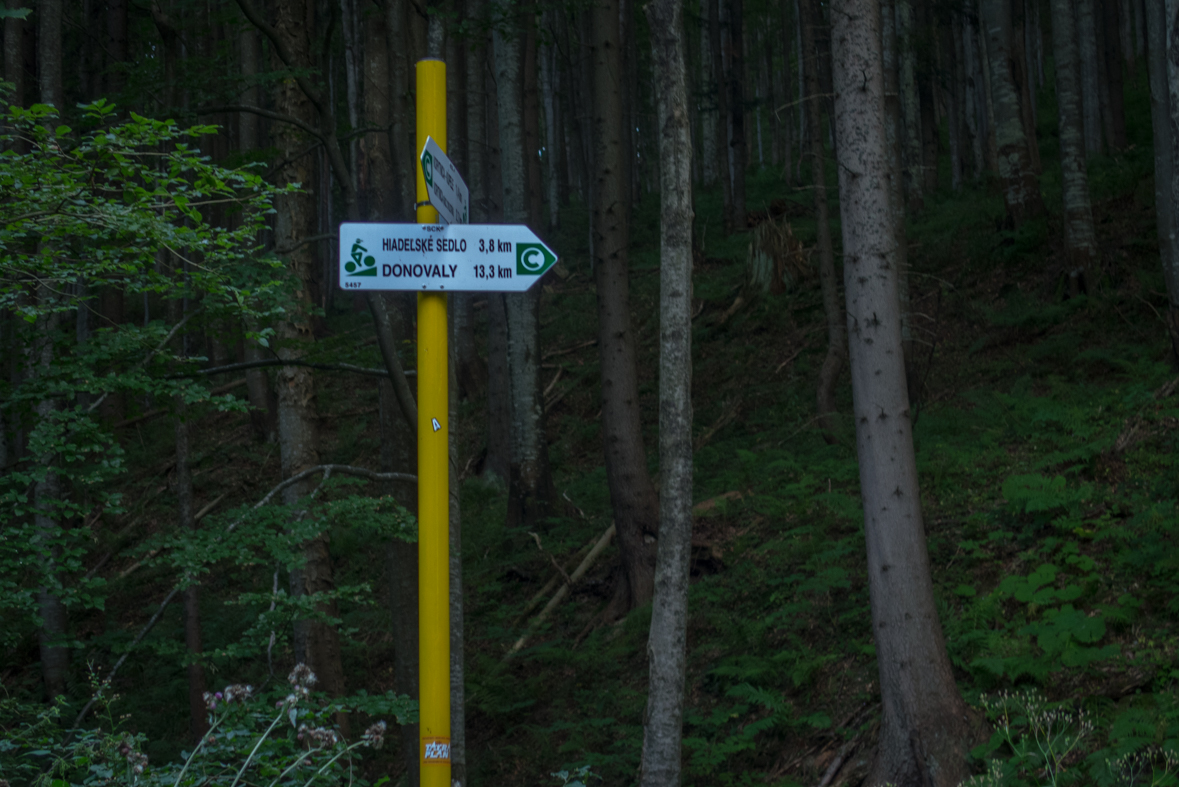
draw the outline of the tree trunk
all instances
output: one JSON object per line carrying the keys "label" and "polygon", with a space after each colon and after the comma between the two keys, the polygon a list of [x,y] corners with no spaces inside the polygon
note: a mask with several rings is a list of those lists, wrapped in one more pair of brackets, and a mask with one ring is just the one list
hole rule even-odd
{"label": "tree trunk", "polygon": [[1027,50],[1025,32],[1027,23],[1024,3],[1019,3],[1020,12],[1014,19],[1011,39],[1012,65],[1014,83],[1019,94],[1021,116],[1026,135],[1030,165],[1034,174],[1038,175],[1042,170],[1036,133],[1034,90],[1034,80],[1031,75],[1030,55]]}
{"label": "tree trunk", "polygon": [[[193,742],[199,742],[208,731],[207,710],[204,698],[206,687],[204,669],[199,659],[202,653],[199,593],[199,584],[195,582],[184,590],[184,618],[185,640],[189,662],[186,668],[188,683],[188,701],[190,713],[190,736]],[[174,399],[176,410],[174,429],[176,448],[175,481],[177,492],[177,523],[180,530],[195,531],[192,478],[189,465],[189,436],[183,397],[178,396]]]}
{"label": "tree trunk", "polygon": [[65,112],[63,89],[62,27],[63,21],[63,0],[39,0],[36,11],[37,25],[37,68],[40,102],[56,107],[61,114]]}
{"label": "tree trunk", "polygon": [[[539,287],[528,292],[498,296],[503,299],[506,316],[507,354],[512,434],[509,479],[508,523],[512,526],[534,529],[540,526],[552,501],[552,483],[548,463],[539,377]],[[527,191],[528,169],[524,147],[520,29],[510,32],[497,28],[494,37],[497,83],[498,119],[503,181],[504,219],[507,224],[526,224],[529,217]],[[510,13],[506,4],[503,12]]]}
{"label": "tree trunk", "polygon": [[[419,694],[418,647],[418,544],[395,539],[386,546],[386,560],[389,589],[389,602],[394,640],[394,690],[417,700]],[[397,472],[416,475],[416,444],[414,434],[400,412],[391,382],[381,378],[378,390],[379,402],[380,460],[382,472]],[[419,741],[417,724],[400,725],[399,750],[407,768],[407,787],[415,787],[419,782]],[[417,513],[417,490],[415,482],[389,482],[385,491],[410,512]]]}
{"label": "tree trunk", "polygon": [[960,55],[964,77],[964,120],[970,139],[973,167],[973,176],[976,180],[981,177],[987,167],[984,151],[987,133],[986,120],[981,93],[982,81],[977,49],[977,36],[969,14],[955,15],[955,45]]}
{"label": "tree trunk", "polygon": [[1106,105],[1107,111],[1104,117],[1108,144],[1115,150],[1122,150],[1127,146],[1124,103],[1123,74],[1121,23],[1118,0],[1100,0],[1103,14],[1103,61],[1104,65],[1103,80],[1108,98]]}
{"label": "tree trunk", "polygon": [[693,205],[691,183],[691,140],[688,126],[682,6],[677,0],[654,0],[645,6],[651,32],[652,66],[659,134],[661,217],[660,312],[660,531],[651,622],[647,651],[650,665],[640,776],[641,787],[677,787],[681,782],[681,749],[688,610],[689,567],[692,521],[691,288]]}
{"label": "tree trunk", "polygon": [[722,185],[723,207],[723,222],[726,233],[732,230],[733,198],[733,187],[730,166],[729,103],[730,92],[725,68],[720,17],[720,7],[725,0],[706,0],[708,6],[710,58],[717,102],[717,115],[715,121],[716,158],[715,165],[717,176]]}
{"label": "tree trunk", "polygon": [[620,33],[618,0],[600,0],[592,9],[595,163],[595,179],[592,224],[602,388],[602,429],[607,477],[624,576],[618,585],[611,611],[616,616],[650,602],[653,589],[655,562],[654,536],[658,533],[658,500],[647,470],[640,415],[635,340],[630,317],[628,273],[629,226],[623,164]]}
{"label": "tree trunk", "polygon": [[922,172],[921,117],[916,71],[916,58],[913,39],[915,32],[914,14],[911,0],[897,0],[895,8],[895,25],[896,29],[899,78],[898,90],[903,133],[902,156],[905,167],[904,183],[910,209],[919,213],[923,208],[923,194],[924,180]]}
{"label": "tree trunk", "polygon": [[384,4],[386,38],[389,56],[388,67],[389,78],[390,148],[395,176],[392,207],[394,221],[409,222],[414,218],[415,182],[414,168],[418,153],[415,149],[415,128],[412,121],[414,104],[411,94],[411,73],[405,43],[411,37],[406,0],[387,0]]}
{"label": "tree trunk", "polygon": [[882,32],[882,69],[884,89],[885,130],[889,169],[888,191],[895,239],[894,263],[899,276],[899,292],[901,312],[902,344],[905,356],[906,377],[910,394],[916,396],[917,380],[912,336],[907,247],[903,157],[901,147],[902,129],[899,93],[898,58],[898,42],[895,23],[894,0],[881,0]]}
{"label": "tree trunk", "polygon": [[[546,172],[546,184],[545,193],[548,205],[548,214],[547,228],[550,234],[556,232],[560,225],[559,173],[560,169],[558,151],[560,147],[557,134],[555,47],[549,38],[539,53],[541,87],[545,132],[545,151],[544,160]],[[548,28],[552,27],[551,18],[555,12],[550,9],[545,11],[543,17]]]}
{"label": "tree trunk", "polygon": [[1069,258],[1070,274],[1082,277],[1085,270],[1095,260],[1097,251],[1087,177],[1081,115],[1078,52],[1076,32],[1070,0],[1051,0],[1053,52],[1055,63],[1064,210],[1065,247]]}
{"label": "tree trunk", "polygon": [[1010,42],[1012,35],[1009,0],[980,0],[981,20],[986,33],[990,71],[990,89],[993,100],[998,170],[1003,183],[1004,197],[1010,225],[1016,227],[1044,212],[1038,183],[1032,167],[1019,98],[1014,77]]}
{"label": "tree trunk", "polygon": [[522,83],[524,146],[527,179],[526,184],[528,225],[538,234],[544,231],[543,207],[542,168],[539,153],[541,147],[540,124],[540,102],[538,82],[538,49],[536,21],[532,14],[528,14],[523,23],[524,28],[521,77]]}
{"label": "tree trunk", "polygon": [[[65,607],[52,588],[61,580],[57,575],[58,548],[56,543],[61,535],[60,510],[62,490],[61,478],[52,468],[60,457],[50,455],[39,458],[46,468],[41,479],[33,483],[34,522],[37,535],[44,547],[41,558],[45,563],[40,568],[48,581],[36,590],[37,609],[42,621],[38,634],[42,674],[47,697],[50,701],[66,692],[69,670],[69,649],[65,642],[68,624]],[[60,326],[60,315],[47,306],[56,297],[49,284],[39,284],[36,290],[43,310],[36,322],[31,357],[35,365],[32,374],[47,375],[55,360],[54,342]],[[56,400],[46,399],[36,403],[35,412],[41,424],[47,424],[60,405]]]}
{"label": "tree trunk", "polygon": [[1074,6],[1076,17],[1079,45],[1084,142],[1087,155],[1102,153],[1101,116],[1098,80],[1099,79],[1096,22],[1094,5],[1097,0],[1076,0]]}
{"label": "tree trunk", "polygon": [[729,76],[729,94],[730,104],[732,191],[731,224],[734,230],[744,230],[747,226],[745,199],[745,175],[748,157],[747,153],[745,119],[745,100],[744,21],[743,0],[728,0],[731,53]]}
{"label": "tree trunk", "polygon": [[[15,17],[10,17],[3,20],[4,26],[4,79],[13,85],[9,100],[13,106],[24,107],[26,102],[25,89],[27,80],[24,59],[24,48],[23,43],[26,21]],[[22,0],[6,0],[6,6],[10,11],[24,7]]]}
{"label": "tree trunk", "polygon": [[783,181],[788,184],[793,183],[794,175],[792,171],[794,126],[793,117],[795,112],[791,74],[792,44],[793,38],[789,22],[792,16],[790,0],[780,0],[780,14],[782,54],[782,103],[784,119],[781,123],[783,169],[782,174]]}
{"label": "tree trunk", "polygon": [[[304,193],[285,195],[276,200],[275,243],[278,248],[293,249],[286,257],[297,287],[287,319],[279,321],[275,331],[281,343],[276,353],[284,360],[300,356],[299,344],[313,339],[311,316],[311,289],[315,268],[314,246],[302,241],[318,232],[315,195]],[[283,477],[289,477],[318,463],[314,382],[310,368],[284,365],[278,372],[276,386],[278,393],[278,433]],[[317,621],[296,621],[294,642],[297,660],[308,664],[319,677],[319,686],[332,696],[340,696],[345,689],[338,634],[333,626]],[[292,62],[284,65],[275,52],[274,68],[308,68],[313,66],[306,22],[309,10],[305,3],[293,1],[276,4],[275,34],[287,49]],[[279,184],[302,183],[305,191],[313,181],[312,160],[305,154],[310,140],[304,132],[288,123],[275,123],[272,136],[281,161],[288,162],[275,176]],[[304,567],[291,571],[292,595],[310,594],[335,588],[326,533],[304,544]],[[273,99],[276,111],[302,120],[313,127],[318,123],[311,99],[293,78],[277,83]],[[305,481],[283,489],[283,503],[293,507],[308,492],[312,482]],[[330,616],[338,617],[335,603],[327,603],[321,609]]]}
{"label": "tree trunk", "polygon": [[[1179,216],[1175,216],[1175,209],[1179,204],[1179,184],[1175,176],[1179,163],[1179,0],[1165,0],[1165,20],[1161,28],[1166,37],[1159,49],[1165,52],[1168,114],[1169,123],[1170,177],[1162,182],[1170,184],[1170,193],[1166,202],[1170,217],[1167,228],[1170,232],[1169,245],[1169,256],[1164,267],[1170,302],[1170,308],[1167,320],[1172,346],[1174,363],[1179,364],[1179,258]],[[1158,10],[1149,8],[1155,3],[1161,4],[1160,0],[1145,0],[1151,16],[1158,16]],[[1153,43],[1157,35],[1148,26],[1148,32]],[[1156,58],[1152,48],[1151,56],[1152,68]],[[1152,94],[1155,80],[1152,75]],[[1159,202],[1159,211],[1165,203]],[[1152,100],[1152,111],[1155,104]]]}
{"label": "tree trunk", "polygon": [[980,118],[985,122],[984,145],[984,156],[988,171],[998,173],[999,169],[996,119],[991,78],[991,58],[988,52],[988,35],[981,11],[984,0],[978,0],[979,12],[974,30],[974,42],[977,46],[978,60],[981,77],[979,94],[980,102]]}
{"label": "tree trunk", "polygon": [[957,691],[938,620],[920,510],[920,498],[902,358],[897,278],[891,250],[895,243],[888,190],[888,157],[885,131],[879,5],[875,0],[837,0],[833,8],[833,57],[847,313],[861,491],[864,511],[873,631],[877,649],[883,714],[878,752],[866,783],[955,787],[970,774],[967,762],[973,731],[969,711]]}
{"label": "tree trunk", "polygon": [[847,343],[844,328],[844,316],[839,304],[833,249],[828,211],[828,200],[825,173],[825,157],[821,127],[821,114],[824,103],[820,86],[816,29],[821,11],[817,6],[817,0],[799,0],[800,20],[803,42],[801,51],[806,85],[805,109],[808,127],[819,261],[819,271],[827,330],[828,347],[820,372],[817,390],[817,405],[820,426],[828,443],[837,442],[837,426],[835,398],[835,387],[846,356]]}

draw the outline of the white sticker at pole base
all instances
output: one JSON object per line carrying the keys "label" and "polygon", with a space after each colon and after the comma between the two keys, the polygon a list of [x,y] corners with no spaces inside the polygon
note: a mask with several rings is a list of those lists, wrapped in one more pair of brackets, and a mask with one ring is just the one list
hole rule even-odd
{"label": "white sticker at pole base", "polygon": [[443,222],[447,224],[468,224],[469,208],[469,190],[454,164],[432,137],[427,137],[420,159],[430,203],[437,211]]}
{"label": "white sticker at pole base", "polygon": [[466,291],[521,292],[528,289],[556,263],[558,257],[525,225],[511,225],[343,223],[340,227],[340,288],[351,290],[394,291]]}

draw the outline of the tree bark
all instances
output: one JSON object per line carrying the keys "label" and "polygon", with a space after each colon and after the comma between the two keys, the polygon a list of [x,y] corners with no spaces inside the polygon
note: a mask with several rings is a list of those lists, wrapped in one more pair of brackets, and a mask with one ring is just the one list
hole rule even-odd
{"label": "tree bark", "polygon": [[[43,477],[33,484],[34,522],[38,538],[44,545],[42,555],[44,565],[40,567],[47,580],[35,593],[41,624],[38,634],[42,674],[47,697],[50,701],[66,692],[69,675],[69,649],[65,642],[68,626],[67,612],[54,587],[61,581],[57,573],[58,548],[55,543],[61,535],[59,507],[63,490],[60,476],[52,469],[59,457],[51,455],[39,458],[46,467]],[[60,315],[47,307],[56,297],[48,283],[37,286],[37,295],[43,309],[35,324],[34,343],[30,355],[34,365],[31,374],[46,375],[55,361],[54,342],[60,326]],[[39,420],[46,424],[60,405],[58,401],[47,399],[37,402],[34,410]]]}
{"label": "tree bark", "polygon": [[[1179,185],[1176,181],[1176,172],[1179,168],[1179,0],[1165,0],[1164,23],[1159,28],[1166,37],[1159,47],[1160,55],[1156,55],[1152,45],[1150,56],[1153,70],[1155,60],[1160,56],[1164,58],[1167,89],[1167,117],[1169,124],[1170,177],[1161,182],[1170,184],[1169,194],[1165,203],[1170,214],[1167,229],[1170,235],[1168,244],[1169,258],[1165,258],[1164,270],[1170,302],[1167,324],[1172,344],[1172,355],[1174,363],[1179,364],[1179,218],[1176,214],[1176,208],[1179,204]],[[1163,3],[1161,0],[1146,0],[1148,12],[1153,18],[1159,16],[1159,10],[1150,6]],[[1158,36],[1147,24],[1148,32],[1153,43]],[[1155,78],[1152,74],[1151,81],[1153,95]],[[1152,115],[1156,103],[1152,99]],[[1156,179],[1162,174],[1156,170]],[[1164,203],[1160,201],[1159,206],[1160,211]]]}
{"label": "tree bark", "polygon": [[[389,602],[394,640],[394,689],[417,701],[419,695],[418,646],[418,555],[417,544],[394,539],[386,547]],[[414,433],[401,415],[391,382],[382,378],[378,390],[379,403],[380,461],[382,472],[400,472],[416,476],[416,446]],[[419,742],[417,724],[400,725],[399,751],[406,765],[408,787],[415,787],[419,782]],[[416,483],[387,483],[386,490],[400,505],[417,515],[417,492]]]}
{"label": "tree bark", "polygon": [[905,356],[906,377],[911,397],[916,395],[917,381],[912,334],[907,247],[903,157],[901,148],[902,128],[899,91],[898,45],[895,21],[895,5],[893,0],[881,0],[882,34],[882,68],[884,91],[885,128],[889,170],[888,186],[895,242],[893,261],[899,276],[898,286],[901,312],[902,344]]}
{"label": "tree bark", "polygon": [[623,77],[618,0],[600,0],[592,9],[595,164],[595,179],[592,224],[600,357],[601,361],[602,429],[606,470],[623,571],[612,606],[613,616],[650,602],[653,589],[655,562],[655,537],[658,531],[658,500],[647,470],[640,415],[635,340],[630,317],[628,271],[629,232],[622,129],[621,81]]}
{"label": "tree bark", "polygon": [[1101,113],[1098,81],[1099,77],[1095,5],[1096,0],[1076,0],[1074,6],[1076,17],[1079,46],[1084,141],[1086,153],[1090,155],[1102,153]]}
{"label": "tree bark", "polygon": [[[280,196],[276,201],[275,240],[276,247],[293,249],[286,258],[296,284],[290,316],[275,326],[280,343],[277,353],[283,360],[297,358],[301,353],[300,345],[313,339],[311,315],[311,288],[315,269],[314,246],[301,241],[317,233],[316,197],[305,192]],[[285,366],[278,371],[276,386],[278,393],[278,433],[283,477],[289,477],[319,462],[313,375],[307,367]],[[340,696],[345,689],[338,634],[333,626],[317,621],[297,621],[294,641],[297,660],[307,663],[319,677],[321,688],[333,696]],[[274,68],[310,68],[314,66],[306,21],[309,11],[305,1],[289,0],[276,5],[274,35],[285,47],[291,62],[285,63],[275,51]],[[313,180],[312,161],[306,154],[309,140],[305,133],[293,125],[282,123],[274,125],[273,140],[281,161],[288,162],[275,176],[280,185],[300,182],[305,190]],[[326,533],[304,544],[304,567],[291,571],[291,591],[294,596],[332,590],[334,583]],[[273,100],[277,112],[300,119],[312,127],[317,125],[316,109],[297,79],[285,79],[276,84]],[[308,481],[283,489],[283,503],[293,507],[310,490]],[[336,604],[328,602],[321,610],[330,616],[337,617]]]}
{"label": "tree bark", "polygon": [[821,114],[824,103],[820,86],[816,32],[820,11],[815,0],[799,0],[806,92],[805,108],[808,127],[819,261],[819,272],[827,329],[827,352],[820,370],[816,396],[820,427],[827,443],[837,442],[837,409],[835,403],[835,387],[846,356],[847,346],[843,314],[839,302],[832,240],[830,230],[823,138],[821,127]]}
{"label": "tree bark", "polygon": [[1103,82],[1106,86],[1107,100],[1106,105],[1107,111],[1104,117],[1108,145],[1115,150],[1123,150],[1127,144],[1125,121],[1123,77],[1122,38],[1120,34],[1122,23],[1119,8],[1122,4],[1115,0],[1100,0],[1103,17]]}
{"label": "tree bark", "polygon": [[782,66],[782,110],[785,118],[781,123],[782,159],[782,176],[784,183],[793,183],[794,175],[792,171],[794,126],[793,122],[794,112],[793,83],[791,77],[792,42],[793,38],[789,22],[792,17],[790,0],[781,0],[779,9],[781,26]]}
{"label": "tree bark", "polygon": [[722,34],[720,18],[720,9],[724,0],[706,0],[708,5],[710,57],[717,102],[717,112],[714,135],[716,143],[716,154],[715,169],[722,186],[723,208],[723,222],[726,233],[732,232],[733,190],[730,166],[729,103],[729,91],[722,46]]}
{"label": "tree bark", "polygon": [[[506,318],[507,354],[512,434],[509,479],[508,523],[512,526],[539,527],[547,513],[553,495],[544,430],[544,418],[539,379],[539,287],[527,292],[502,296]],[[529,217],[527,192],[528,172],[524,147],[520,31],[508,32],[498,27],[494,34],[499,130],[503,183],[504,221],[510,224],[526,224]],[[503,5],[504,12],[511,14],[509,5]]]}
{"label": "tree bark", "polygon": [[1012,31],[1009,0],[980,0],[981,20],[986,34],[990,72],[990,91],[993,99],[998,171],[1003,183],[1005,203],[1010,224],[1015,227],[1043,213],[1042,199],[1032,165],[1012,63],[1011,44]]}
{"label": "tree bark", "polygon": [[648,700],[645,717],[640,780],[641,787],[678,787],[681,781],[681,737],[686,663],[689,569],[692,521],[691,288],[693,202],[691,184],[691,139],[688,125],[682,6],[678,0],[653,0],[646,7],[652,42],[652,65],[659,135],[661,220],[660,309],[660,529],[653,606],[647,652],[650,665]]}
{"label": "tree bark", "polygon": [[39,0],[36,10],[37,26],[37,67],[40,102],[56,107],[61,114],[65,112],[63,89],[62,27],[63,21],[63,0]]}
{"label": "tree bark", "polygon": [[885,130],[879,4],[873,0],[836,0],[833,6],[833,59],[847,313],[861,491],[864,511],[873,631],[876,642],[883,712],[878,752],[866,783],[955,787],[970,774],[967,762],[973,723],[955,684],[937,616],[920,507],[920,498],[902,358],[896,268],[890,263],[895,242],[888,190],[888,156]]}
{"label": "tree bark", "polygon": [[[13,87],[9,100],[13,106],[24,107],[26,98],[25,93],[27,79],[24,58],[24,48],[23,43],[26,21],[15,17],[4,18],[4,77]],[[6,6],[10,11],[25,7],[21,0],[6,0]]]}
{"label": "tree bark", "polygon": [[910,209],[917,213],[923,209],[924,181],[922,170],[923,160],[921,141],[920,104],[916,72],[916,58],[913,39],[915,26],[913,9],[911,0],[897,0],[895,7],[895,21],[899,76],[898,90],[903,133],[902,156],[905,168],[904,183]]}
{"label": "tree bark", "polygon": [[729,101],[731,136],[730,142],[731,152],[732,190],[731,225],[734,230],[744,230],[747,226],[745,199],[745,174],[748,160],[745,121],[745,98],[744,17],[743,0],[729,0],[729,37],[731,51],[729,77]]}
{"label": "tree bark", "polygon": [[[190,737],[196,743],[208,732],[207,711],[204,698],[206,687],[204,670],[200,658],[202,651],[199,584],[195,582],[184,589],[184,618],[185,640],[189,662],[186,668],[188,684],[188,701],[190,713]],[[176,449],[175,480],[177,495],[177,523],[180,530],[194,531],[196,527],[194,515],[192,474],[189,465],[189,436],[183,397],[177,396],[175,400],[176,412],[174,430]]]}
{"label": "tree bark", "polygon": [[1064,209],[1065,245],[1069,259],[1070,273],[1082,277],[1086,268],[1095,260],[1097,250],[1087,178],[1081,115],[1078,52],[1076,32],[1070,0],[1051,0],[1053,54],[1055,63]]}

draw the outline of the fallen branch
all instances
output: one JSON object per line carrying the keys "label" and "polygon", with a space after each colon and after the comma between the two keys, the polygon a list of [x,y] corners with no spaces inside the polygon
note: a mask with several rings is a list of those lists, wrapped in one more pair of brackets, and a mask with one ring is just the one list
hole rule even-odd
{"label": "fallen branch", "polygon": [[616,527],[613,523],[597,541],[593,547],[569,578],[569,584],[563,584],[537,616],[530,622],[526,631],[516,642],[504,657],[503,662],[507,662],[524,647],[532,633],[538,628],[569,593],[572,586],[581,579],[597,559],[605,550],[616,531]]}

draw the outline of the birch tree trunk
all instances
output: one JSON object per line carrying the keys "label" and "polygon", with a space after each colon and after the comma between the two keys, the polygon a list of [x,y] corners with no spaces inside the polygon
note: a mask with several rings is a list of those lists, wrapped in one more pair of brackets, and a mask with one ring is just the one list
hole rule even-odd
{"label": "birch tree trunk", "polygon": [[1052,0],[1051,7],[1053,52],[1055,63],[1064,209],[1065,244],[1071,267],[1070,275],[1079,270],[1078,279],[1095,258],[1097,251],[1087,177],[1081,117],[1078,52],[1076,33],[1070,0]]}
{"label": "birch tree trunk", "polygon": [[990,89],[993,100],[998,170],[1003,183],[1004,197],[1010,224],[1016,228],[1027,220],[1043,213],[1042,199],[1032,165],[1019,97],[1014,79],[1011,49],[1012,27],[1008,0],[980,0],[981,20],[986,34],[990,72]]}
{"label": "birch tree trunk", "polygon": [[682,723],[686,660],[689,569],[692,517],[691,296],[692,224],[691,143],[687,112],[682,5],[678,0],[654,0],[645,6],[652,38],[652,65],[659,135],[661,217],[660,316],[660,531],[652,615],[648,644],[649,688],[645,717],[640,784],[644,787],[678,787],[680,780]]}
{"label": "birch tree trunk", "polygon": [[875,0],[835,0],[832,11],[835,112],[841,203],[845,283],[857,444],[865,525],[872,619],[880,676],[882,719],[878,752],[866,783],[955,787],[969,775],[970,712],[957,691],[938,620],[921,517],[920,498],[901,350],[901,332],[896,267],[890,263],[896,241],[888,191],[888,156],[885,129],[879,5]]}
{"label": "birch tree trunk", "polygon": [[[508,523],[512,526],[534,528],[540,527],[552,501],[552,484],[545,442],[543,404],[540,394],[539,305],[540,287],[529,291],[502,296],[506,315],[507,363],[509,383],[512,439],[509,475]],[[498,26],[494,34],[494,43],[503,186],[504,221],[509,224],[527,224],[529,216],[528,195],[528,170],[524,145],[521,60],[521,30],[506,32]],[[511,5],[503,4],[504,13],[515,19]]]}
{"label": "birch tree trunk", "polygon": [[827,331],[827,352],[819,374],[816,396],[820,427],[827,443],[837,442],[837,424],[835,398],[835,387],[846,356],[847,341],[844,326],[844,316],[840,307],[829,218],[821,114],[824,102],[820,85],[818,45],[816,39],[816,29],[821,13],[816,0],[799,0],[799,23],[802,30],[804,71],[806,90],[805,108],[808,127],[819,261],[819,272]]}
{"label": "birch tree trunk", "polygon": [[592,220],[594,267],[597,296],[599,349],[601,362],[602,432],[607,477],[624,576],[618,586],[609,612],[612,618],[651,601],[655,567],[655,537],[658,533],[658,499],[647,470],[640,415],[635,340],[630,318],[628,257],[629,237],[627,194],[630,185],[625,180],[621,84],[622,76],[618,0],[600,0],[592,7],[595,165],[595,178]]}

